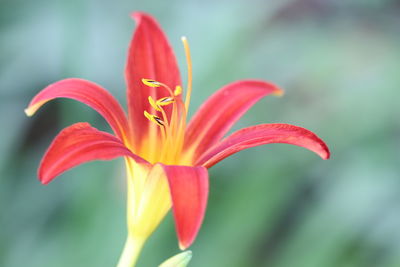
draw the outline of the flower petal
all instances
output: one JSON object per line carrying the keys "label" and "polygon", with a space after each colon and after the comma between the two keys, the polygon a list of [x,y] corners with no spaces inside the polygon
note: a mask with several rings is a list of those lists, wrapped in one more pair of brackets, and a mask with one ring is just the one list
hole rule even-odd
{"label": "flower petal", "polygon": [[158,266],[161,267],[186,267],[190,261],[192,257],[192,253],[189,249],[189,251],[185,251],[178,254],[168,259]]}
{"label": "flower petal", "polygon": [[209,168],[225,158],[239,151],[252,147],[272,143],[285,143],[300,146],[308,149],[316,153],[323,159],[327,159],[331,156],[329,150],[326,144],[319,137],[309,130],[297,126],[286,124],[263,124],[242,129],[232,134],[210,149],[199,158],[196,164]]}
{"label": "flower petal", "polygon": [[282,94],[282,91],[276,86],[266,82],[254,80],[245,80],[229,84],[219,90],[210,97],[200,108],[192,118],[188,126],[185,138],[185,150],[194,152],[193,159],[194,160],[211,146],[218,142],[229,130],[238,119],[252,106],[263,97],[269,94]]}
{"label": "flower petal", "polygon": [[29,105],[25,110],[25,112],[28,116],[32,116],[39,108],[47,102],[56,98],[70,98],[81,102],[91,107],[102,115],[110,125],[118,137],[123,138],[128,132],[128,125],[126,115],[118,102],[112,95],[100,86],[92,82],[86,80],[74,78],[62,80],[48,86],[37,94],[32,100]]}
{"label": "flower petal", "polygon": [[[143,140],[142,137],[147,136],[150,127],[159,128],[144,117],[143,112],[146,111],[153,114],[154,110],[148,102],[149,95],[156,100],[163,97],[169,96],[167,91],[163,88],[158,88],[150,87],[142,83],[142,79],[151,79],[165,84],[174,90],[177,85],[181,85],[179,70],[173,51],[165,35],[156,20],[148,14],[138,12],[132,15],[137,22],[137,27],[130,45],[129,50],[125,73],[127,84],[127,91],[129,115],[135,135],[135,139],[139,141]],[[169,115],[171,111],[170,107],[166,107],[166,113]]]}
{"label": "flower petal", "polygon": [[147,164],[147,162],[134,154],[116,137],[108,133],[100,131],[92,127],[87,123],[76,123],[62,130],[55,138],[42,159],[38,172],[39,179],[44,184],[46,184],[65,171],[82,163],[94,160],[110,160],[120,156],[127,156],[132,158],[139,163]]}
{"label": "flower petal", "polygon": [[169,184],[174,215],[177,233],[179,241],[179,245],[182,250],[190,246],[194,240],[199,230],[204,217],[208,196],[208,189],[209,185],[208,178],[208,172],[206,168],[202,167],[176,166],[166,165],[162,165],[167,176]]}
{"label": "flower petal", "polygon": [[[165,172],[161,165],[157,164],[150,168],[146,177],[139,177],[140,173],[134,172],[128,183],[132,183],[128,191],[132,200],[136,198],[135,203],[130,203],[131,207],[128,212],[132,217],[128,219],[128,225],[130,233],[137,239],[147,239],[157,227],[170,209],[171,207],[171,200],[168,182]],[[136,181],[141,179],[146,178],[142,185]]]}

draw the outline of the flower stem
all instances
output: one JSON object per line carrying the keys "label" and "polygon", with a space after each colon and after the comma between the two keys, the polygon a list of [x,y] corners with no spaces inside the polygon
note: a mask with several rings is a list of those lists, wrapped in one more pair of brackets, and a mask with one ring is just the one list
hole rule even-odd
{"label": "flower stem", "polygon": [[117,267],[134,267],[144,244],[143,240],[136,239],[128,235],[123,251],[118,263]]}

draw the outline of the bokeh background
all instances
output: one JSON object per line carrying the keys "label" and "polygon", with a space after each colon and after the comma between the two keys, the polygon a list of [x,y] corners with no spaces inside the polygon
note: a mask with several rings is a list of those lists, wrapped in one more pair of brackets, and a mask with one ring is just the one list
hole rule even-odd
{"label": "bokeh background", "polygon": [[[180,37],[185,34],[191,43],[194,72],[194,91],[192,111],[213,92],[225,83],[244,78],[261,78],[278,84],[286,90],[284,98],[269,97],[259,102],[234,128],[269,122],[283,122],[303,126],[315,132],[328,143],[332,151],[332,160],[324,161],[305,149],[279,144],[254,148],[237,154],[211,169],[211,189],[208,211],[198,238],[192,248],[194,255],[190,267],[235,267],[257,266],[280,267],[399,267],[400,262],[400,3],[395,0],[290,0],[188,1],[180,0],[160,1],[0,0],[0,266],[10,267],[83,266],[109,267],[115,265],[125,241],[125,182],[123,161],[95,162],[83,165],[66,173],[46,187],[37,181],[36,170],[42,155],[54,136],[64,127],[78,121],[88,121],[98,128],[109,131],[105,121],[84,105],[68,100],[58,100],[48,104],[32,118],[25,117],[23,110],[34,95],[48,84],[67,77],[78,77],[95,81],[111,91],[121,102],[125,104],[125,88],[123,74],[127,47],[135,24],[129,17],[130,11],[143,10],[153,14],[159,20],[173,44],[184,75],[185,63]],[[172,218],[170,214],[147,244],[137,266],[155,266],[178,251]]]}

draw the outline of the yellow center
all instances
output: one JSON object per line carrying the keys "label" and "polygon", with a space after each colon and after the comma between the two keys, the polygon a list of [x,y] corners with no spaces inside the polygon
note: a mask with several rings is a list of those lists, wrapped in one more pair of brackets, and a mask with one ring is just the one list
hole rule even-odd
{"label": "yellow center", "polygon": [[[148,155],[147,159],[152,163],[161,162],[167,164],[178,164],[183,162],[181,155],[184,141],[184,137],[186,125],[186,121],[190,100],[192,88],[192,68],[189,45],[186,37],[182,37],[182,41],[184,46],[188,70],[187,87],[186,91],[185,102],[182,101],[182,87],[179,85],[173,90],[162,82],[149,79],[142,79],[142,82],[146,85],[150,87],[163,89],[168,91],[169,96],[154,100],[150,95],[148,99],[150,104],[158,114],[150,114],[145,109],[144,115],[147,119],[159,127],[161,135],[161,139],[158,143],[157,153],[152,155]],[[164,108],[164,107],[172,105],[172,112],[169,119]]]}

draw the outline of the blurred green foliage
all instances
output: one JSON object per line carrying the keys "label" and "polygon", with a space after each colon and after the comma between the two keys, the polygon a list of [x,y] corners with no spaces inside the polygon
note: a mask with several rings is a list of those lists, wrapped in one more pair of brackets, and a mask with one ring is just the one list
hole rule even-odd
{"label": "blurred green foliage", "polygon": [[[135,24],[128,16],[131,11],[144,10],[157,17],[170,38],[180,62],[184,66],[184,54],[179,38],[185,34],[191,43],[194,68],[194,91],[192,111],[209,95],[221,86],[231,81],[246,78],[261,78],[278,84],[287,91],[283,98],[270,97],[261,101],[243,118],[237,127],[269,122],[286,122],[306,127],[321,136],[331,147],[332,159],[325,162],[306,150],[286,145],[270,145],[242,152],[211,169],[211,191],[207,214],[198,238],[193,247],[193,259],[190,266],[349,267],[400,267],[400,108],[400,3],[394,0],[361,0],[343,1],[325,0],[245,1],[155,1],[1,0],[0,5],[0,265],[8,267],[83,266],[113,266],[119,257],[125,238],[125,174],[122,160],[89,163],[67,172],[46,187],[36,180],[36,169],[42,155],[56,133],[73,122],[88,121],[100,129],[109,130],[104,122],[97,114],[81,104],[66,100],[48,104],[32,118],[26,118],[23,111],[32,96],[49,83],[68,77],[80,77],[100,83],[125,104],[125,94],[123,72],[127,47]],[[172,219],[170,215],[147,243],[138,266],[155,266],[178,251]]]}

